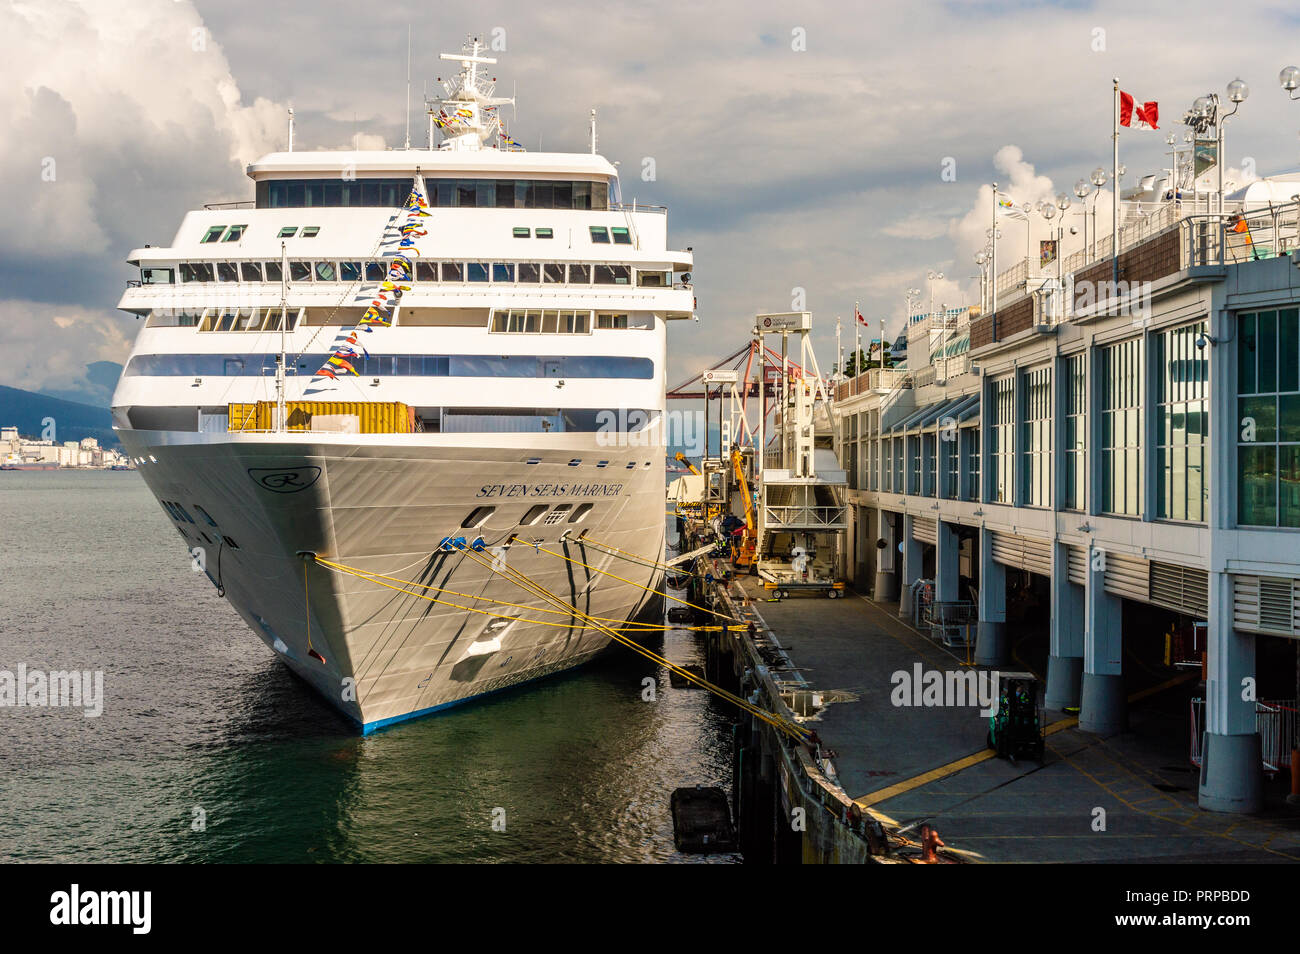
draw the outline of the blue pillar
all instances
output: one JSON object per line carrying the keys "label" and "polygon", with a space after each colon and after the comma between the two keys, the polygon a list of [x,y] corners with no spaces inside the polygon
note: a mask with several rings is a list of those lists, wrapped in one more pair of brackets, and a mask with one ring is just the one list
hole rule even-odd
{"label": "blue pillar", "polygon": [[1232,625],[1233,613],[1232,576],[1226,573],[1211,572],[1209,582],[1209,621],[1206,694],[1206,725],[1203,739],[1198,801],[1202,808],[1213,811],[1243,813],[1259,812],[1263,803],[1262,754],[1256,719],[1255,668],[1254,638],[1237,632]]}
{"label": "blue pillar", "polygon": [[936,553],[935,600],[939,602],[953,602],[959,598],[959,541],[957,525],[937,519]]}
{"label": "blue pillar", "polygon": [[1084,587],[1069,580],[1068,545],[1058,541],[1053,544],[1050,584],[1051,600],[1050,639],[1050,653],[1048,661],[1045,706],[1050,709],[1060,710],[1079,707],[1083,667],[1085,620]]}
{"label": "blue pillar", "polygon": [[1112,735],[1123,731],[1126,726],[1126,702],[1121,665],[1122,653],[1122,599],[1104,590],[1105,550],[1090,545],[1085,579],[1084,618],[1084,658],[1079,727],[1085,731],[1103,735]]}
{"label": "blue pillar", "polygon": [[913,609],[912,604],[911,584],[921,576],[922,556],[922,548],[920,542],[914,537],[914,517],[906,513],[902,517],[903,523],[902,544],[902,574],[900,579],[899,618],[911,621]]}
{"label": "blue pillar", "polygon": [[[897,540],[895,535],[894,523],[883,509],[877,512],[878,539],[885,541],[885,547],[877,549],[873,599],[878,602],[887,602],[896,599],[898,575],[896,569],[898,562]],[[877,546],[877,541],[870,541],[868,545]]]}
{"label": "blue pillar", "polygon": [[979,536],[979,610],[975,662],[980,665],[999,666],[1007,662],[1008,654],[1006,623],[1006,571],[1004,566],[993,559],[992,550],[993,531],[987,528],[981,528]]}

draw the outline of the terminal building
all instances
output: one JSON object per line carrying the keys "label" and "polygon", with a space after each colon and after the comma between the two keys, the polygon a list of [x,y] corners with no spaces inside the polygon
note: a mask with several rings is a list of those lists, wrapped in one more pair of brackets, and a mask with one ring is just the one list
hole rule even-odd
{"label": "terminal building", "polygon": [[937,603],[969,601],[977,615],[975,662],[1007,668],[1018,634],[1008,619],[1008,595],[1038,594],[1047,642],[1046,705],[1078,710],[1082,730],[1110,735],[1126,728],[1125,647],[1166,631],[1191,635],[1174,645],[1205,682],[1193,755],[1200,765],[1199,802],[1204,809],[1251,813],[1262,806],[1264,770],[1285,771],[1295,739],[1295,719],[1268,720],[1266,714],[1295,707],[1300,604],[1300,250],[1296,202],[1252,211],[1244,203],[1214,216],[1169,201],[1150,213],[1130,215],[1114,257],[1109,238],[1039,273],[1027,260],[990,279],[983,307],[943,312],[909,324],[907,368],[874,368],[837,386],[838,450],[849,479],[850,529],[844,572],[857,588],[912,615],[915,592]]}

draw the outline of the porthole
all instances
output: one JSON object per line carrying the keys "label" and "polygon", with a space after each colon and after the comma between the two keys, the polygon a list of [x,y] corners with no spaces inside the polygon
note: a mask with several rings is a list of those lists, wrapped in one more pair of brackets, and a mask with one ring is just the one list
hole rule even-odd
{"label": "porthole", "polygon": [[461,527],[465,529],[472,529],[480,527],[495,511],[495,507],[487,506],[481,506],[470,512],[462,522]]}
{"label": "porthole", "polygon": [[548,509],[546,505],[538,505],[531,506],[519,521],[520,525],[534,525]]}
{"label": "porthole", "polygon": [[572,524],[580,523],[590,513],[593,508],[594,504],[589,502],[579,505],[570,516],[568,522]]}

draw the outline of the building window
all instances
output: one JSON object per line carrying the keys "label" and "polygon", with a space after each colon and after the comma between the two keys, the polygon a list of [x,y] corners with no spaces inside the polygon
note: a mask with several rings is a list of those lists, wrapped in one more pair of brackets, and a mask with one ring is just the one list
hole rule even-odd
{"label": "building window", "polygon": [[909,463],[907,491],[908,494],[921,494],[921,443],[919,435],[906,437],[905,445]]}
{"label": "building window", "polygon": [[936,434],[924,434],[921,440],[925,462],[925,479],[923,489],[923,495],[931,497],[937,496],[937,462],[938,452]]}
{"label": "building window", "polygon": [[993,382],[993,416],[990,428],[991,443],[990,452],[992,472],[992,502],[1011,503],[1014,489],[1014,436],[1015,414],[1015,376],[1007,376]]}
{"label": "building window", "polygon": [[959,447],[960,433],[946,429],[940,433],[944,437],[940,442],[941,453],[943,460],[942,465],[944,477],[942,487],[941,496],[947,499],[958,499],[959,495],[960,445]]}
{"label": "building window", "polygon": [[1063,506],[1067,509],[1084,510],[1086,502],[1087,392],[1086,387],[1086,354],[1078,354],[1065,359],[1063,371],[1065,378],[1065,412],[1064,421],[1065,484]]}
{"label": "building window", "polygon": [[964,428],[964,433],[967,461],[967,484],[962,498],[969,501],[977,501],[981,500],[980,485],[980,461],[981,457],[980,440],[980,430],[976,427]]}
{"label": "building window", "polygon": [[1157,513],[1163,519],[1202,522],[1206,520],[1207,492],[1205,477],[1205,459],[1207,448],[1208,360],[1203,350],[1196,347],[1196,338],[1206,331],[1205,322],[1168,330],[1155,338],[1157,365],[1160,369],[1156,399],[1157,460],[1155,473]]}
{"label": "building window", "polygon": [[1136,516],[1141,514],[1142,475],[1141,462],[1143,379],[1142,361],[1143,356],[1142,339],[1136,338],[1100,349],[1098,379],[1101,393],[1102,513]]}
{"label": "building window", "polygon": [[1022,427],[1023,443],[1022,502],[1025,506],[1046,507],[1051,505],[1050,487],[1051,457],[1051,371],[1048,366],[1024,372],[1022,378],[1025,417]]}
{"label": "building window", "polygon": [[1238,315],[1237,322],[1238,376],[1238,524],[1253,526],[1300,527],[1300,331],[1297,308]]}
{"label": "building window", "polygon": [[893,476],[892,463],[893,455],[892,440],[887,438],[882,441],[883,451],[883,491],[887,493],[893,493]]}

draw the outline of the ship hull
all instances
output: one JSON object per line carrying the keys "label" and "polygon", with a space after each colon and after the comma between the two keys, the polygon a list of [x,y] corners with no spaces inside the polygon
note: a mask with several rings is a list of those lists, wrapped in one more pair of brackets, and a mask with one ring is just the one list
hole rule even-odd
{"label": "ship hull", "polygon": [[[608,647],[609,637],[499,572],[500,563],[589,615],[617,622],[657,614],[662,571],[606,552],[611,546],[654,564],[662,560],[664,537],[662,455],[654,447],[602,447],[597,434],[477,435],[471,447],[442,435],[289,435],[215,435],[123,430],[121,438],[192,555],[249,627],[292,669],[366,733],[578,666]],[[391,579],[378,582],[316,563],[312,556]]]}

